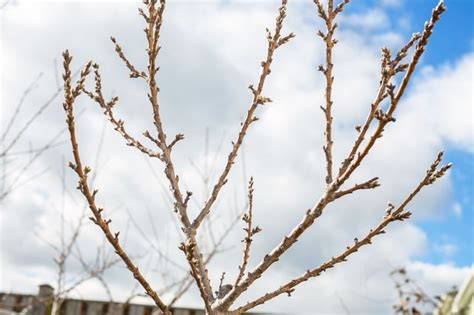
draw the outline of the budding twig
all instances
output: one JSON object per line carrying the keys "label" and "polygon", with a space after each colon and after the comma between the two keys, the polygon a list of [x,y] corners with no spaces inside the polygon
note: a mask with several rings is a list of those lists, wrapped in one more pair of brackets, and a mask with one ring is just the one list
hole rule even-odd
{"label": "budding twig", "polygon": [[161,158],[161,154],[150,149],[144,145],[139,141],[129,134],[126,130],[124,125],[124,121],[120,119],[116,119],[113,113],[112,109],[114,105],[118,102],[118,97],[114,97],[108,102],[106,102],[103,96],[102,89],[102,82],[99,70],[99,64],[93,64],[92,66],[94,70],[95,84],[95,92],[88,91],[82,84],[81,90],[99,105],[102,109],[105,115],[114,128],[125,140],[128,146],[134,147],[143,153],[153,158]]}
{"label": "budding twig", "polygon": [[339,191],[335,193],[334,198],[335,199],[339,198],[348,194],[350,194],[358,190],[371,189],[373,189],[380,186],[380,184],[378,181],[379,177],[375,177],[371,179],[370,180],[360,184],[357,184],[350,188],[346,190]]}
{"label": "budding twig", "polygon": [[136,70],[136,69],[129,61],[124,54],[121,46],[119,45],[114,37],[110,38],[113,43],[115,47],[115,50],[118,56],[125,64],[130,71],[130,75],[129,73],[130,78],[136,78],[140,77],[146,80],[147,79],[146,74],[145,72]]}
{"label": "budding twig", "polygon": [[239,273],[235,281],[234,287],[238,285],[243,277],[248,263],[250,251],[251,244],[253,240],[253,236],[258,233],[261,232],[261,228],[257,225],[254,229],[252,225],[253,213],[253,194],[254,190],[253,185],[254,184],[253,177],[251,177],[249,182],[248,189],[248,212],[244,214],[242,220],[246,223],[246,227],[244,229],[246,235],[243,241],[244,242],[243,255],[241,264],[239,267]]}

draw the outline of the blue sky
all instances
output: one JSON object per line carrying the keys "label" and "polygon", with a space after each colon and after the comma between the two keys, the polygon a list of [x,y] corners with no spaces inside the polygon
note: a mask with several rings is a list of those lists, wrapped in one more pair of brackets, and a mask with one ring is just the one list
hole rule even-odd
{"label": "blue sky", "polygon": [[[418,259],[433,263],[451,262],[461,266],[472,266],[474,247],[473,241],[474,235],[473,229],[474,221],[474,154],[446,144],[446,160],[453,163],[452,176],[454,189],[452,202],[460,205],[462,213],[459,217],[454,215],[452,209],[443,209],[441,217],[417,222],[427,234],[432,243],[451,243],[459,247],[448,256],[432,248]],[[423,58],[422,62],[436,67],[447,63],[451,64],[466,54],[473,51],[474,39],[474,0],[446,0],[447,9],[430,40],[430,44]],[[400,10],[409,17],[420,16],[428,17],[432,7],[438,2],[435,0],[416,0],[412,1],[402,1],[401,6],[396,6],[387,11],[394,24],[399,15]],[[355,1],[349,10],[358,10],[359,1]],[[411,32],[405,32],[408,37]],[[468,102],[473,102],[472,97]]]}
{"label": "blue sky", "polygon": [[[445,0],[447,10],[443,16],[430,40],[430,45],[423,57],[423,62],[434,65],[446,62],[451,62],[466,53],[472,51],[474,43],[473,33],[474,25],[474,1],[470,0]],[[421,17],[427,20],[431,13],[432,8],[437,4],[438,0],[411,0],[409,1],[386,1],[397,4],[391,5],[386,12],[390,18],[393,25],[397,25],[397,22],[401,14],[414,24],[403,31],[408,38],[413,30],[419,30],[423,26]],[[369,1],[353,1],[350,6],[347,6],[347,13],[362,11],[380,1],[371,0]]]}
{"label": "blue sky", "polygon": [[[418,223],[427,233],[432,242],[438,243],[450,242],[457,245],[458,249],[449,258],[431,249],[424,258],[427,262],[438,263],[451,261],[460,266],[470,266],[473,262],[474,245],[473,241],[474,235],[473,227],[474,223],[474,153],[458,150],[448,145],[446,149],[446,160],[453,163],[452,175],[454,188],[453,201],[459,203],[463,212],[460,217],[453,215],[452,209],[445,209],[443,218]],[[474,37],[474,1],[468,0],[447,0],[446,4],[448,8],[431,40],[428,48],[424,57],[424,62],[435,66],[447,63],[451,63],[467,53],[473,51]],[[419,0],[410,2],[410,6],[413,10],[413,15],[426,15],[430,13],[430,8],[435,1]],[[468,102],[473,102],[472,98]]]}
{"label": "blue sky", "polygon": [[[430,46],[424,57],[424,62],[435,65],[440,63],[449,62],[458,58],[465,53],[472,51],[473,47],[474,11],[474,1],[468,0],[446,0],[447,11],[440,22],[436,31],[430,41]],[[405,1],[403,10],[410,16],[423,16],[428,17],[433,6],[438,1],[428,0],[409,1],[409,9]],[[395,16],[398,10],[391,10]]]}

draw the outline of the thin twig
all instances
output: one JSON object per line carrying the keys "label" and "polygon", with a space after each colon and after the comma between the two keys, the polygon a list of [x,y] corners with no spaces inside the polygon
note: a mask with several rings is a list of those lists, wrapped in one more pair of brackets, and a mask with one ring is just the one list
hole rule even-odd
{"label": "thin twig", "polygon": [[4,131],[3,132],[1,138],[1,142],[3,143],[18,115],[20,111],[23,106],[25,100],[30,93],[38,86],[37,84],[43,75],[43,73],[40,73],[30,85],[26,88],[21,97],[19,102],[16,107],[14,112],[7,124]]}
{"label": "thin twig", "polygon": [[243,255],[241,264],[239,267],[239,273],[234,283],[234,287],[239,284],[245,272],[248,263],[250,251],[251,244],[253,240],[253,236],[258,233],[261,232],[261,228],[257,225],[254,229],[252,225],[253,213],[253,194],[254,190],[253,185],[254,184],[253,177],[251,177],[249,182],[248,189],[248,212],[244,215],[242,220],[247,224],[244,230],[246,232],[246,236],[242,242],[244,242]]}

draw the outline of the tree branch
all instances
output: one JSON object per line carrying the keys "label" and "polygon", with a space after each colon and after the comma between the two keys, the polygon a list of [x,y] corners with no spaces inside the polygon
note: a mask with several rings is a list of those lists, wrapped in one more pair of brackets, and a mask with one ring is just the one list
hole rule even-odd
{"label": "tree branch", "polygon": [[432,184],[438,179],[445,175],[446,171],[450,168],[451,164],[447,164],[439,168],[438,166],[442,158],[442,152],[437,155],[436,160],[432,163],[425,176],[416,187],[400,205],[394,211],[394,206],[390,204],[387,209],[386,214],[378,226],[370,230],[368,234],[360,240],[356,238],[353,244],[349,246],[340,254],[332,258],[318,267],[307,271],[299,277],[294,279],[279,287],[278,289],[264,295],[236,309],[235,312],[239,314],[264,303],[276,297],[281,294],[286,293],[290,296],[296,286],[314,277],[318,277],[322,273],[340,263],[347,261],[348,257],[356,252],[363,246],[371,244],[374,237],[385,233],[385,228],[391,223],[395,221],[402,221],[411,217],[411,212],[407,211],[406,207],[421,190],[424,187]]}
{"label": "tree branch", "polygon": [[370,180],[360,184],[356,184],[352,187],[346,190],[339,191],[335,193],[334,198],[335,199],[337,199],[346,195],[354,192],[359,190],[370,189],[375,189],[375,188],[380,186],[380,183],[378,182],[379,178],[375,177],[371,179]]}
{"label": "tree branch", "polygon": [[87,175],[90,171],[89,167],[83,167],[79,152],[79,148],[76,137],[75,120],[74,121],[73,107],[75,99],[81,92],[83,83],[90,70],[91,63],[88,63],[81,74],[80,80],[73,90],[71,83],[71,73],[69,66],[72,59],[67,50],[63,53],[64,63],[64,73],[63,77],[64,81],[64,100],[63,105],[66,115],[66,120],[73,152],[74,162],[70,164],[71,168],[75,171],[79,179],[78,188],[87,200],[89,207],[93,214],[92,221],[100,227],[109,242],[114,248],[117,253],[133,274],[136,280],[142,285],[146,292],[154,301],[158,308],[166,314],[171,314],[167,307],[145,279],[139,270],[129,257],[123,250],[118,239],[119,233],[112,233],[109,227],[111,220],[105,220],[102,215],[103,209],[97,207],[95,200],[97,190],[91,191],[88,185],[87,179]]}
{"label": "tree branch", "polygon": [[[424,31],[421,36],[413,35],[411,40],[402,49],[395,59],[395,65],[399,63],[401,56],[406,55],[406,51],[414,44],[417,38],[419,38],[416,46],[415,51],[409,64],[406,68],[406,72],[396,93],[392,98],[389,107],[385,113],[377,108],[376,103],[373,104],[367,121],[364,127],[365,133],[375,117],[379,122],[373,133],[366,145],[355,157],[358,148],[363,139],[362,132],[346,161],[352,161],[352,163],[346,162],[347,166],[342,168],[337,179],[338,185],[342,185],[346,181],[356,168],[358,168],[362,161],[379,138],[381,138],[385,127],[389,122],[395,121],[393,115],[401,98],[403,95],[417,64],[423,53],[434,28],[441,15],[445,10],[444,4],[441,0],[433,10],[430,21],[425,23]],[[394,62],[388,72],[384,69],[385,73],[394,73],[397,71],[393,68]],[[389,66],[389,56],[385,58],[385,65]]]}

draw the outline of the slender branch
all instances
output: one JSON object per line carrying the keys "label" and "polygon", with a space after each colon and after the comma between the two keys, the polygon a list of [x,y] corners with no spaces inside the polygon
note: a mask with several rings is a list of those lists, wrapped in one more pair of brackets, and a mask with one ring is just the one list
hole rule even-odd
{"label": "slender branch", "polygon": [[141,72],[136,69],[130,62],[123,52],[122,47],[119,45],[114,37],[110,37],[110,38],[113,43],[115,47],[115,50],[118,56],[124,63],[129,70],[130,70],[130,75],[129,73],[130,78],[136,78],[140,77],[146,80],[146,76],[145,72],[141,71]]}
{"label": "slender branch", "polygon": [[[166,2],[165,0],[161,0],[158,7],[155,1],[145,1],[148,9],[148,15],[143,14],[148,24],[145,30],[148,43],[148,76],[147,74],[149,91],[148,98],[153,110],[153,119],[157,134],[157,138],[155,142],[162,152],[161,158],[165,165],[165,174],[169,181],[170,185],[175,201],[175,208],[179,215],[184,231],[189,242],[195,245],[193,247],[195,263],[188,259],[188,262],[191,268],[197,267],[200,281],[206,292],[206,296],[213,298],[210,282],[199,247],[195,238],[196,229],[191,228],[191,224],[187,212],[187,202],[188,198],[184,198],[179,186],[179,178],[176,174],[174,166],[171,157],[172,148],[176,143],[184,138],[184,134],[178,134],[172,142],[168,146],[166,142],[166,134],[164,130],[160,114],[158,98],[159,87],[156,82],[155,77],[159,69],[156,65],[156,59],[160,49],[158,43]],[[190,193],[186,195],[190,196]]]}
{"label": "slender branch", "polygon": [[166,314],[171,314],[167,307],[145,279],[139,270],[129,257],[123,250],[119,242],[119,233],[112,233],[109,226],[111,220],[105,220],[102,215],[103,209],[97,207],[95,200],[97,190],[91,191],[88,184],[87,175],[90,171],[90,168],[82,166],[82,162],[79,153],[79,148],[76,137],[75,121],[73,111],[73,107],[75,99],[81,92],[83,88],[81,84],[90,71],[91,64],[90,62],[86,65],[81,73],[81,78],[78,85],[73,89],[71,85],[71,72],[69,68],[72,58],[67,50],[63,53],[64,63],[64,73],[63,77],[64,81],[64,101],[63,105],[66,115],[66,121],[70,137],[74,160],[74,163],[70,163],[71,168],[75,171],[79,179],[79,183],[78,188],[87,200],[90,209],[93,215],[91,219],[95,224],[99,226],[109,242],[114,248],[116,252],[134,275],[135,279],[139,282],[161,311]]}
{"label": "slender branch", "polygon": [[295,35],[292,33],[281,38],[281,32],[286,13],[287,0],[282,0],[279,9],[279,13],[276,19],[274,34],[273,36],[267,28],[267,36],[268,44],[266,60],[261,63],[262,69],[256,90],[251,84],[249,87],[253,94],[253,99],[244,121],[241,126],[237,139],[233,144],[232,149],[228,156],[226,164],[216,184],[213,188],[210,196],[203,208],[191,225],[195,230],[201,225],[204,220],[209,214],[212,206],[216,200],[221,189],[227,181],[227,177],[233,165],[239,149],[242,144],[249,127],[253,123],[259,119],[254,114],[258,106],[271,102],[270,98],[261,95],[265,84],[265,80],[271,71],[270,67],[272,63],[275,50],[282,45],[286,44]]}
{"label": "slender branch", "polygon": [[179,247],[186,255],[188,260],[192,262],[190,265],[191,267],[191,274],[193,278],[194,278],[200,292],[202,299],[205,304],[205,308],[208,314],[213,314],[213,312],[210,304],[211,298],[207,293],[205,289],[202,284],[199,273],[197,269],[197,262],[194,257],[194,251],[193,246],[194,248],[195,244],[188,244],[182,243],[180,247]]}
{"label": "slender branch", "polygon": [[171,185],[172,191],[177,203],[177,209],[181,217],[181,220],[187,228],[190,224],[184,206],[183,208],[184,199],[179,188],[179,179],[175,173],[174,166],[171,160],[171,150],[166,144],[166,135],[164,131],[160,115],[158,99],[157,95],[159,90],[155,80],[155,76],[159,69],[156,65],[156,59],[160,48],[157,44],[159,39],[162,22],[163,13],[165,8],[165,1],[161,0],[160,5],[157,9],[156,5],[156,1],[150,1],[147,5],[149,13],[149,20],[147,28],[145,30],[148,43],[148,72],[149,100],[152,107],[153,113],[154,124],[157,130],[158,136],[155,142],[163,152],[163,160],[166,166],[165,173]]}
{"label": "slender branch", "polygon": [[326,107],[321,107],[325,115],[326,125],[324,134],[325,136],[325,145],[323,149],[325,153],[326,163],[326,184],[329,185],[333,179],[333,173],[332,169],[333,165],[332,146],[333,146],[332,133],[332,124],[333,120],[332,113],[332,107],[333,103],[332,98],[332,89],[334,80],[333,73],[332,50],[337,41],[333,36],[338,24],[333,22],[336,16],[334,9],[334,0],[327,0],[327,8],[325,11],[320,0],[314,0],[318,11],[318,15],[325,21],[326,29],[326,33],[319,31],[319,35],[323,38],[326,48],[325,56],[326,60],[326,67],[319,66],[319,70],[323,72],[326,81],[325,96]]}
{"label": "slender branch", "polygon": [[117,120],[114,115],[112,109],[114,105],[118,102],[118,97],[113,97],[108,103],[104,98],[102,92],[102,87],[101,78],[99,70],[99,65],[93,63],[92,68],[94,69],[95,85],[95,89],[94,93],[87,90],[83,87],[81,90],[93,100],[98,103],[103,110],[104,114],[113,126],[116,131],[126,140],[128,146],[131,146],[136,148],[150,157],[155,158],[161,158],[161,154],[155,152],[148,148],[139,141],[137,140],[127,132],[124,126],[124,121],[120,119]]}
{"label": "slender branch", "polygon": [[253,194],[254,190],[253,185],[254,184],[253,177],[251,177],[249,182],[248,189],[248,212],[243,216],[242,220],[246,223],[246,227],[243,229],[246,233],[246,238],[241,242],[244,242],[243,255],[241,264],[239,267],[239,273],[234,283],[234,287],[239,284],[245,272],[248,263],[251,244],[253,240],[253,236],[261,231],[261,229],[258,225],[254,228],[252,227],[253,211]]}
{"label": "slender branch", "polygon": [[356,191],[360,190],[371,189],[375,189],[375,188],[380,186],[380,184],[378,181],[379,177],[375,177],[365,182],[360,184],[356,184],[350,188],[349,189],[336,192],[333,199],[337,199],[344,196],[348,194],[351,194]]}
{"label": "slender branch", "polygon": [[276,49],[287,42],[296,35],[292,33],[282,38],[281,32],[286,13],[287,0],[282,0],[279,9],[279,13],[276,20],[274,35],[267,29],[267,34],[268,46],[266,59],[261,63],[262,69],[256,90],[251,84],[249,87],[253,95],[253,99],[244,121],[241,125],[241,128],[235,142],[232,142],[232,149],[228,156],[225,166],[217,182],[213,188],[210,196],[199,214],[193,222],[192,226],[196,229],[199,227],[210,212],[212,206],[216,200],[222,187],[227,183],[227,177],[233,165],[240,147],[242,144],[249,128],[252,123],[259,119],[254,114],[259,105],[263,105],[271,101],[271,99],[261,95],[264,87],[266,78],[271,72],[270,68],[273,60],[273,56]]}

